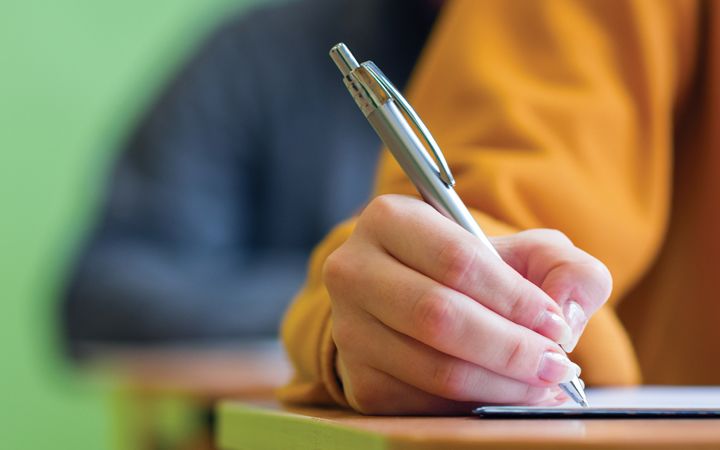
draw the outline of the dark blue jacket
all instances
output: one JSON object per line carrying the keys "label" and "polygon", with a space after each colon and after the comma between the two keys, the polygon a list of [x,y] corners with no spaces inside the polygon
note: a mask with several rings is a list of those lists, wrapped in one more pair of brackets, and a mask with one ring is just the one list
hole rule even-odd
{"label": "dark blue jacket", "polygon": [[233,19],[211,36],[146,114],[118,158],[101,215],[79,258],[64,301],[64,325],[72,342],[126,342],[215,339],[275,334],[283,311],[304,278],[308,252],[333,225],[357,211],[369,196],[380,143],[343,86],[339,73],[327,55],[332,44],[345,41],[360,59],[373,59],[400,88],[404,85],[432,24],[434,13],[422,0],[308,0],[261,8]]}

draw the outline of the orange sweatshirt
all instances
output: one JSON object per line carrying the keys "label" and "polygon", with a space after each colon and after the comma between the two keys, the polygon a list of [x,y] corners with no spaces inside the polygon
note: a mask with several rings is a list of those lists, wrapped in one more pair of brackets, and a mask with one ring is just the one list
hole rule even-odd
{"label": "orange sweatshirt", "polygon": [[[473,210],[480,225],[492,236],[540,226],[562,230],[579,246],[609,265],[616,287],[608,304],[592,319],[572,358],[583,367],[583,378],[592,385],[630,384],[644,381],[650,383],[720,384],[720,210],[717,197],[720,192],[720,3],[692,1],[610,0],[584,1],[458,0],[447,1],[418,63],[407,95],[441,146],[456,177],[458,193]],[[333,372],[335,351],[330,332],[330,301],[320,275],[324,259],[347,238],[354,224],[352,219],[336,228],[316,249],[310,261],[308,280],[287,314],[281,334],[297,374],[279,394],[284,401],[346,404]],[[414,188],[386,151],[380,164],[376,193],[416,194]]]}

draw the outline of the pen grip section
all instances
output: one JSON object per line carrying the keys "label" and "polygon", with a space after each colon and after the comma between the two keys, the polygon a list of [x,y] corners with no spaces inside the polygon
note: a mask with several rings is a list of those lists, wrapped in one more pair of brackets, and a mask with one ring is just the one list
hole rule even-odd
{"label": "pen grip section", "polygon": [[400,111],[391,100],[367,116],[368,120],[378,135],[408,176],[424,200],[442,214],[457,223],[462,227],[480,239],[482,243],[498,257],[499,255],[478,225],[455,191],[441,180],[438,168],[428,154],[424,146],[405,119]]}

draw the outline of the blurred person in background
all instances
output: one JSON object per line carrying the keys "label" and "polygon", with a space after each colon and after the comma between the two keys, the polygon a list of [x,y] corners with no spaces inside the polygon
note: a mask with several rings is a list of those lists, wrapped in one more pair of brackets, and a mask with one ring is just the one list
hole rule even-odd
{"label": "blurred person in background", "polygon": [[274,336],[286,305],[305,277],[307,253],[333,225],[359,208],[369,194],[380,143],[353,104],[327,55],[330,46],[343,39],[360,55],[370,55],[400,87],[404,85],[432,25],[437,9],[433,2],[392,0],[304,0],[259,8],[229,21],[216,31],[181,70],[142,119],[116,161],[99,218],[79,256],[68,287],[63,310],[65,329],[75,353],[86,343],[112,343],[135,344]]}

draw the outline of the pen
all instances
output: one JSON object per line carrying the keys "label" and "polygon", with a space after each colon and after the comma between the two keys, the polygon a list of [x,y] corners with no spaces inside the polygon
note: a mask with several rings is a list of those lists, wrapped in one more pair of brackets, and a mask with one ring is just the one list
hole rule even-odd
{"label": "pen", "polygon": [[[430,133],[408,102],[373,62],[369,61],[359,64],[347,47],[342,43],[337,43],[330,51],[330,56],[342,74],[344,83],[360,109],[426,202],[475,236],[496,256],[500,256],[453,188],[455,181],[440,149]],[[582,382],[577,376],[566,383],[561,383],[560,387],[577,403],[583,406],[588,406]],[[432,156],[428,154],[425,146],[406,119],[403,113],[409,118],[413,125],[419,132]]]}

